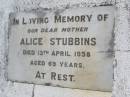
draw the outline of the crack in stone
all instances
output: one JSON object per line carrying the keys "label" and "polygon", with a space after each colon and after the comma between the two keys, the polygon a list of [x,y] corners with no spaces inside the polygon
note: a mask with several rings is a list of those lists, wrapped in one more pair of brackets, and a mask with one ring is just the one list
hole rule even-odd
{"label": "crack in stone", "polygon": [[35,96],[34,93],[35,88],[35,84],[33,84],[32,96],[33,97]]}

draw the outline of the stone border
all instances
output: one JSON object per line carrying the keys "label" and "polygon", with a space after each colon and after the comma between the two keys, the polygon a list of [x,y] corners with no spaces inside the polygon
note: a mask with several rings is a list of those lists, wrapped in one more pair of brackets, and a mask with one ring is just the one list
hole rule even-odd
{"label": "stone border", "polygon": [[[89,8],[98,7],[107,6],[105,7],[110,6],[115,7],[115,10],[116,11],[118,11],[117,10],[115,5],[111,4],[102,5],[104,4],[102,4],[97,6],[93,5],[93,2],[92,4],[88,4],[88,6],[86,7],[82,6],[84,7],[79,6],[77,7],[77,5],[68,6],[68,5],[62,8],[53,8],[55,9],[51,8],[53,9],[40,8],[34,9],[24,10],[20,11],[20,12],[24,12],[29,13],[27,12],[42,13],[44,11],[48,11],[49,10],[53,11],[57,14],[58,14],[63,11],[67,9],[75,8]],[[32,82],[22,81],[24,82],[19,82],[18,80],[12,81],[7,78],[7,82],[8,81],[19,83],[29,84],[38,85],[49,86],[54,87],[67,88],[69,87],[64,87],[60,85],[54,85],[51,83],[37,84],[36,84]],[[113,35],[112,40],[113,41],[112,44],[112,48],[110,51],[103,51],[106,52],[111,52],[112,53],[114,57],[113,62],[114,64],[115,62],[114,63],[115,59],[115,51],[114,50],[115,44],[114,45],[113,43],[116,43],[115,42],[115,33],[114,34],[115,30],[116,19],[114,19],[114,25],[113,26],[112,37]],[[107,92],[113,92],[111,91],[107,91],[93,90],[85,89],[73,88],[69,88],[72,89],[87,90],[92,91]],[[8,28],[8,32],[9,30],[10,32],[10,27],[11,23],[9,21],[8,25],[9,23]],[[8,56],[7,54],[7,65],[8,65],[8,58],[9,60]],[[10,20],[12,14],[10,14],[9,17]],[[115,67],[113,63],[113,72],[114,72],[114,67]],[[113,83],[114,81],[114,73],[113,74]],[[9,32],[8,33],[8,41],[9,39]],[[7,53],[8,55],[9,49],[9,45],[8,47],[8,52]],[[113,17],[116,17],[116,13],[115,11],[115,14],[115,16]],[[18,10],[15,12],[19,12]],[[8,76],[8,72],[6,72],[7,74]],[[9,44],[9,41],[8,42]]]}

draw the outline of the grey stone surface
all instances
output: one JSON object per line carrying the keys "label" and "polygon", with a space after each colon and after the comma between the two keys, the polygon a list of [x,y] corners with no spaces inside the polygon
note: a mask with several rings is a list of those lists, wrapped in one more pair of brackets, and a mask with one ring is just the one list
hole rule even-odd
{"label": "grey stone surface", "polygon": [[[5,67],[6,69],[6,60],[7,42],[6,38],[7,40],[8,22],[8,17],[10,12],[15,12],[29,10],[35,10],[39,8],[39,7],[45,9],[53,9],[68,7],[72,6],[77,7],[93,6],[98,5],[96,6],[103,4],[107,5],[110,4],[115,4],[116,7],[123,11],[118,11],[118,14],[121,14],[117,16],[119,24],[119,25],[114,27],[116,27],[115,33],[118,33],[120,28],[125,30],[122,30],[122,33],[117,34],[121,37],[121,36],[125,38],[120,39],[118,39],[118,35],[116,38],[117,39],[119,40],[118,43],[119,44],[118,47],[123,48],[122,52],[116,47],[120,53],[118,57],[116,55],[116,57],[115,63],[119,63],[117,64],[115,66],[114,74],[115,76],[114,81],[113,96],[111,97],[129,97],[130,90],[129,77],[129,68],[130,63],[128,62],[129,58],[127,54],[128,54],[129,49],[129,45],[126,45],[124,44],[126,43],[128,44],[129,40],[126,40],[129,34],[130,30],[127,32],[127,26],[130,29],[130,22],[127,21],[130,20],[129,14],[130,14],[129,8],[130,10],[130,1],[128,0],[82,0],[84,1],[78,0],[0,0],[0,11],[1,15],[0,27],[0,70],[0,97],[7,97],[7,95],[10,95],[11,91],[16,92],[13,97],[21,97],[20,95],[24,95],[26,94],[21,94],[26,92],[22,92],[19,96],[18,94],[17,96],[17,92],[19,92],[19,88],[23,90],[21,91],[30,91],[27,93],[29,93],[28,97],[38,97],[36,96],[42,97],[42,95],[43,95],[51,97],[57,97],[60,90],[57,91],[55,96],[53,95],[51,95],[49,96],[48,93],[43,94],[44,89],[44,86],[35,86],[39,88],[32,87],[28,88],[30,86],[28,85],[22,89],[19,84],[16,84],[20,87],[14,89],[13,87],[15,87],[12,82],[6,81],[7,77],[5,71],[6,73]],[[76,96],[72,94],[72,91],[75,92],[72,89],[71,92],[68,92],[69,89],[68,88],[66,92],[63,88],[62,92],[65,91],[64,94],[70,93],[69,96],[73,97]],[[92,91],[92,95],[89,96],[91,97],[97,97],[97,93],[94,91]],[[104,94],[104,92],[100,92],[99,95],[99,97],[105,97]],[[53,89],[51,89],[49,86],[49,93],[50,93],[55,90]],[[84,95],[88,96],[89,94],[87,90],[85,92],[86,94]],[[108,92],[108,94],[106,94],[106,97],[110,97],[111,96]],[[124,65],[126,61],[129,63],[129,64]],[[116,61],[119,58],[121,61],[117,62]],[[81,90],[77,90],[76,93],[79,92],[81,92]],[[123,44],[121,40],[126,41]],[[124,56],[126,60],[122,60]],[[58,97],[62,97],[62,93],[60,96]],[[121,45],[125,45],[126,46],[124,47]],[[118,26],[121,24],[122,24],[122,26]],[[123,68],[127,68],[127,70],[126,70]],[[119,56],[123,56],[120,58],[119,57]],[[83,97],[84,93],[83,95],[80,97]],[[120,64],[119,62],[120,62],[122,63]],[[42,89],[42,90],[39,89],[43,88]],[[12,91],[11,89],[12,86]],[[123,20],[122,18],[123,16]],[[31,94],[32,92],[32,96]]]}
{"label": "grey stone surface", "polygon": [[34,96],[37,97],[44,97],[42,96],[51,97],[110,97],[113,95],[111,93],[107,92],[92,91],[86,90],[71,89],[65,88],[51,87],[44,86],[38,85],[35,87],[34,95],[35,94]]}
{"label": "grey stone surface", "polygon": [[29,84],[17,83],[12,83],[12,87],[11,85],[10,88],[9,87],[6,95],[6,97],[31,97],[33,93],[32,94],[33,89],[33,85]]}
{"label": "grey stone surface", "polygon": [[[130,72],[130,64],[129,66],[130,60],[129,61],[130,57],[130,51],[125,51],[127,52],[121,51],[116,51],[115,55],[116,59],[116,63],[115,68],[116,68],[115,71],[115,75],[114,80],[115,78],[114,84],[114,88],[115,92],[114,90],[113,93],[114,97],[116,97],[117,94],[119,97],[129,97],[130,95],[130,91],[129,93],[130,89],[130,86],[129,88],[130,84],[129,78]],[[118,79],[119,79],[120,77],[120,80],[115,80]]]}
{"label": "grey stone surface", "polygon": [[[114,54],[113,52],[114,48],[114,36],[113,38],[114,28],[115,8],[111,6],[107,7],[102,7],[86,8],[88,7],[81,8],[59,9],[60,10],[48,11],[44,10],[41,12],[19,13],[13,13],[10,15],[9,36],[9,45],[8,68],[8,76],[9,80],[16,81],[32,83],[49,85],[74,88],[85,89],[97,90],[104,91],[112,91],[113,66]],[[38,22],[33,23],[29,21],[36,18],[37,19],[43,19],[48,18],[48,23],[43,22],[39,24]],[[85,29],[87,28],[89,30],[81,31],[63,31],[63,29],[74,28],[80,28]],[[51,29],[57,29],[56,31],[46,32],[41,32],[41,29],[47,29],[53,28]],[[73,15],[74,21],[70,21],[66,22],[68,16],[70,19]],[[14,24],[14,19],[17,19],[19,22],[19,24]],[[80,56],[75,56],[74,52],[80,52]],[[35,44],[29,42],[34,38],[35,40]],[[63,16],[59,22],[58,15]],[[63,39],[58,42],[53,39],[59,39]],[[87,54],[83,55],[82,52],[91,54],[88,56]],[[39,42],[35,39],[43,39]],[[49,53],[38,53],[45,51]],[[81,19],[77,22],[77,17]],[[77,45],[77,39],[80,40]],[[89,38],[89,42],[85,41]],[[39,66],[38,60],[41,62]],[[68,40],[73,39],[73,42]],[[32,49],[34,53],[31,54]],[[66,52],[69,54],[62,54]],[[100,20],[98,19],[100,15]],[[34,33],[34,29],[36,29]],[[29,51],[30,53],[26,53]],[[84,15],[84,20],[83,18]],[[76,16],[76,21],[75,19]],[[66,41],[67,38],[67,43]],[[73,64],[78,64],[76,65]],[[51,65],[50,64],[51,61]]]}
{"label": "grey stone surface", "polygon": [[[124,7],[123,8],[119,8],[117,11],[117,15],[115,27],[115,40],[116,38],[115,43],[115,48],[116,52],[117,50],[124,51],[125,51],[130,49],[130,42],[129,37],[130,39],[130,34],[128,22],[129,18],[128,20],[129,16],[128,18],[129,15],[128,8]],[[125,22],[122,22],[123,21]],[[120,41],[122,42],[119,42]]]}

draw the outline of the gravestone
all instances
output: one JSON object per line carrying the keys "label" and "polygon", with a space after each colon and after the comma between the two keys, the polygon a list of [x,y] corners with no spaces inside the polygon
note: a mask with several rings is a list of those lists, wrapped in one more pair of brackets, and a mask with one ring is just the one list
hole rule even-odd
{"label": "gravestone", "polygon": [[36,11],[24,12],[12,13],[10,14],[9,37],[9,44],[8,67],[8,79],[12,81],[31,83],[63,87],[83,89],[97,90],[104,91],[112,91],[113,66],[114,52],[113,53],[114,45],[114,28],[115,8],[111,6],[107,6],[105,7],[80,8],[57,9],[55,10],[48,10]]}

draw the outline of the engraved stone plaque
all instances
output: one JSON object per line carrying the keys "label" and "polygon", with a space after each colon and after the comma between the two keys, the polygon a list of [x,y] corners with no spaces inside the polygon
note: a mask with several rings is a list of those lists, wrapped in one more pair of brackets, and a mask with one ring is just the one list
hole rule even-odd
{"label": "engraved stone plaque", "polygon": [[9,44],[8,67],[8,79],[12,81],[32,83],[63,87],[96,90],[107,91],[111,91],[112,87],[113,69],[113,62],[114,54],[113,56],[114,36],[113,32],[114,28],[115,8],[111,6],[106,6],[104,7],[82,8],[54,9],[56,10],[35,10],[27,12],[11,13],[9,18],[10,22],[9,27]]}

